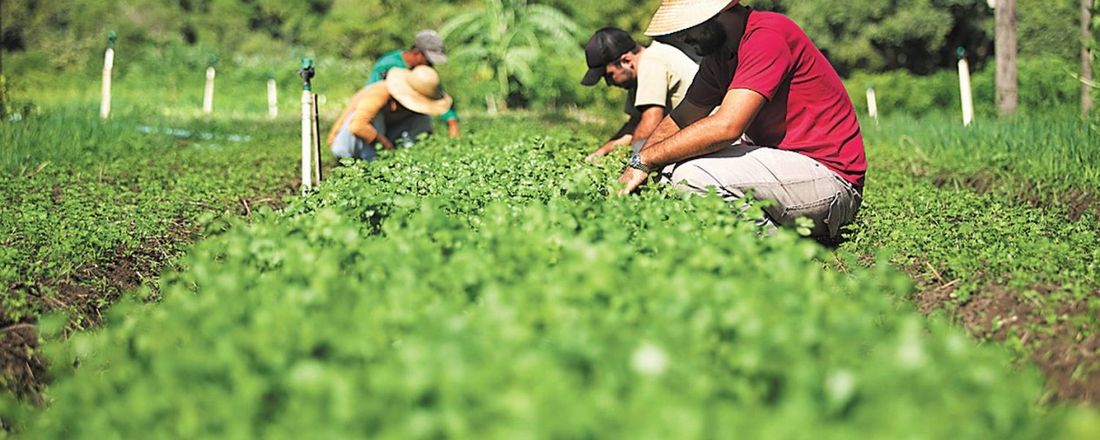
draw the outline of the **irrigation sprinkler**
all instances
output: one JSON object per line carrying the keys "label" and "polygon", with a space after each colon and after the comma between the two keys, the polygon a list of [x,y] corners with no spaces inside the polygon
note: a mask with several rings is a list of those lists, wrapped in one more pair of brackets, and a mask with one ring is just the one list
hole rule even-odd
{"label": "irrigation sprinkler", "polygon": [[876,93],[874,89],[873,84],[869,84],[867,88],[867,100],[869,116],[875,121],[876,125],[878,124],[878,113]]}
{"label": "irrigation sprinkler", "polygon": [[114,51],[117,35],[114,31],[108,32],[108,45],[105,51],[104,60],[104,65],[102,75],[102,89],[100,113],[101,119],[107,119],[111,111],[111,85],[114,60]]}
{"label": "irrigation sprinkler", "polygon": [[203,112],[206,114],[211,114],[213,110],[214,91],[216,71],[214,67],[217,61],[216,55],[211,54],[208,60],[208,67],[206,70],[206,82],[204,91],[203,108]]}
{"label": "irrigation sprinkler", "polygon": [[301,171],[302,183],[301,190],[303,196],[309,194],[321,181],[320,158],[320,148],[318,128],[317,96],[312,89],[312,80],[315,75],[313,59],[305,58],[302,62],[298,74],[302,79],[303,83],[302,104],[302,154]]}
{"label": "irrigation sprinkler", "polygon": [[276,119],[278,116],[277,87],[276,81],[273,74],[269,74],[267,85],[268,111],[270,119]]}
{"label": "irrigation sprinkler", "polygon": [[959,59],[958,66],[960,82],[961,100],[963,119],[963,125],[967,127],[970,126],[974,118],[974,109],[971,84],[969,63],[966,58],[966,52],[964,48],[958,47],[956,52]]}

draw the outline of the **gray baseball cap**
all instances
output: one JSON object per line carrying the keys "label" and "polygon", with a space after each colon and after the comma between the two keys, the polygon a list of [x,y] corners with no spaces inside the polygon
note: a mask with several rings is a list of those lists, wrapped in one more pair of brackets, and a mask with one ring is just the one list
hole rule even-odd
{"label": "gray baseball cap", "polygon": [[432,65],[440,65],[446,63],[448,60],[443,40],[435,30],[425,30],[416,34],[413,46],[421,51]]}

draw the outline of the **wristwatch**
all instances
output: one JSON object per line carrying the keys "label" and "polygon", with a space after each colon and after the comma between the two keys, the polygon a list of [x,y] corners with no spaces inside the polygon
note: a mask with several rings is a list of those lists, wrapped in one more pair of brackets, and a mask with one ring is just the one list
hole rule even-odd
{"label": "wristwatch", "polygon": [[646,173],[650,173],[656,171],[658,167],[652,167],[642,162],[641,158],[640,153],[634,153],[630,158],[628,163],[628,167],[636,169],[642,171]]}

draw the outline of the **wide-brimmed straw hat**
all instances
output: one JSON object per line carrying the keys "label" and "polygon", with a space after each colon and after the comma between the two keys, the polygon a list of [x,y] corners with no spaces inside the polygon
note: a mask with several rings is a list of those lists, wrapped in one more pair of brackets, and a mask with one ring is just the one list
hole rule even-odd
{"label": "wide-brimmed straw hat", "polygon": [[703,23],[727,9],[739,3],[739,0],[662,0],[661,4],[655,13],[644,35],[653,37],[667,35],[682,31]]}
{"label": "wide-brimmed straw hat", "polygon": [[387,88],[392,97],[409,110],[417,113],[437,116],[446,112],[451,108],[453,101],[451,97],[441,91],[439,74],[432,68],[428,66],[417,66],[411,70],[396,67],[389,70],[385,80]]}

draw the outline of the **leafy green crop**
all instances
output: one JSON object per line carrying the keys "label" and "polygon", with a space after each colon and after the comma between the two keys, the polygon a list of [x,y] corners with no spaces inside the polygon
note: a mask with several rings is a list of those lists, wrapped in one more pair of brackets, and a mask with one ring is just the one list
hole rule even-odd
{"label": "leafy green crop", "polygon": [[608,198],[608,185],[619,165],[589,166],[578,161],[597,139],[582,135],[537,136],[517,121],[499,121],[457,140],[436,140],[340,170],[314,197],[295,201],[284,212],[265,211],[196,246],[184,262],[188,270],[163,277],[161,304],[123,303],[112,310],[105,328],[48,347],[57,380],[49,390],[50,408],[19,414],[16,425],[35,438],[331,438],[490,437],[712,438],[738,435],[750,438],[1047,438],[1097,435],[1099,427],[1092,413],[1059,407],[1037,408],[1043,384],[1032,368],[1009,369],[1010,355],[997,347],[978,346],[943,319],[926,320],[898,299],[910,290],[909,279],[885,265],[844,274],[825,268],[826,250],[786,230],[767,239],[717,197],[686,197],[671,191],[651,190],[639,197]]}
{"label": "leafy green crop", "polygon": [[[61,108],[18,122],[0,122],[0,141],[4,142],[0,176],[0,292],[0,323],[32,320],[42,311],[73,306],[73,321],[79,326],[88,310],[51,298],[59,283],[74,280],[87,283],[105,301],[117,292],[104,292],[105,278],[84,273],[121,260],[134,259],[137,271],[156,273],[149,253],[172,252],[177,241],[185,241],[196,232],[200,217],[242,211],[244,203],[262,204],[281,203],[281,194],[289,192],[296,146],[274,140],[293,135],[289,128],[266,127],[243,137],[231,129],[232,123],[174,122],[176,133],[192,133],[191,138],[177,138],[165,133],[173,123],[158,117],[118,116],[103,124],[94,113],[75,108]],[[30,295],[43,295],[31,302]]]}

